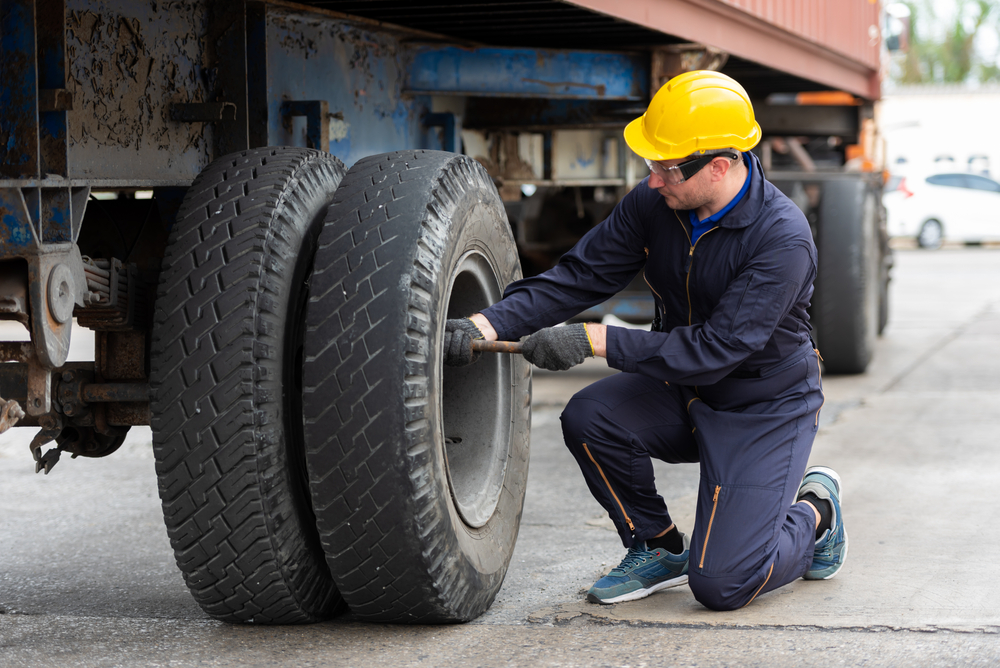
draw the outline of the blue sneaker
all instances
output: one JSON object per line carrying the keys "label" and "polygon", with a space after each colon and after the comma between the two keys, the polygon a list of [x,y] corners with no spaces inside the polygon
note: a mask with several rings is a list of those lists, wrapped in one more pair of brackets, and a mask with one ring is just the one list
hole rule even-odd
{"label": "blue sneaker", "polygon": [[588,591],[587,600],[593,603],[610,604],[640,599],[648,596],[660,590],[686,584],[688,580],[689,542],[688,535],[682,534],[684,549],[680,555],[670,553],[661,548],[647,550],[644,542],[639,542],[631,547],[622,562],[607,575],[596,582]]}
{"label": "blue sneaker", "polygon": [[841,481],[836,472],[827,467],[817,466],[807,469],[797,495],[799,499],[806,493],[812,492],[817,498],[829,501],[833,509],[831,528],[827,530],[816,540],[812,563],[804,576],[808,580],[832,579],[844,565],[848,551],[848,539],[841,512]]}

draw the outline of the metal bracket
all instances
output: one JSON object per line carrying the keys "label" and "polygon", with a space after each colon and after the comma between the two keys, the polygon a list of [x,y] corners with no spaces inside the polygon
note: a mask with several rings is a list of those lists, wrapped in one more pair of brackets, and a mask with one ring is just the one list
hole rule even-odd
{"label": "metal bracket", "polygon": [[[25,405],[28,415],[35,417],[43,416],[52,411],[52,371],[40,365],[36,353],[36,347],[30,342],[7,341],[0,343],[0,369],[6,372],[17,371],[18,367],[26,369],[26,378]],[[7,384],[5,394],[11,395],[11,386]],[[6,364],[10,362],[15,362],[20,364]]]}
{"label": "metal bracket", "polygon": [[651,64],[651,81],[650,94],[651,98],[669,79],[685,72],[696,70],[720,70],[728,60],[728,54],[714,47],[700,44],[687,43],[659,47],[653,50]]}
{"label": "metal bracket", "polygon": [[[28,258],[29,274],[28,290],[31,315],[31,332],[39,364],[43,367],[49,369],[61,366],[67,360],[72,327],[72,312],[75,305],[82,306],[87,284],[81,254],[76,244],[52,244],[43,246],[36,254]],[[34,407],[29,394],[29,413]]]}
{"label": "metal bracket", "polygon": [[281,106],[281,114],[286,118],[286,124],[290,126],[290,117],[303,116],[307,118],[307,147],[329,153],[330,142],[329,121],[329,106],[327,100],[290,101],[286,99]]}
{"label": "metal bracket", "polygon": [[448,112],[442,112],[440,113],[428,113],[424,118],[424,125],[430,127],[441,127],[443,138],[443,150],[449,152],[456,152],[456,148],[459,144],[460,133],[456,131],[458,125],[455,114]]}
{"label": "metal bracket", "polygon": [[43,455],[41,450],[44,445],[56,439],[63,430],[63,422],[61,417],[57,415],[51,415],[40,421],[42,428],[30,442],[29,447],[35,462],[35,473],[43,471],[47,475],[59,460],[62,450],[58,447],[50,449]]}
{"label": "metal bracket", "polygon": [[[42,415],[51,411],[50,370],[63,364],[68,356],[72,327],[72,314],[75,306],[82,305],[87,286],[81,254],[75,241],[82,224],[89,187],[73,188],[68,186],[55,188],[0,188],[0,229],[4,234],[0,241],[0,257],[24,259],[27,265],[26,288],[27,305],[18,302],[18,292],[3,307],[3,311],[27,324],[35,351],[30,361],[29,388],[26,410],[32,416]],[[20,281],[15,275],[11,280]]]}
{"label": "metal bracket", "polygon": [[52,396],[51,387],[52,371],[39,365],[36,360],[28,364],[27,393],[27,414],[38,417],[50,413],[52,408]]}

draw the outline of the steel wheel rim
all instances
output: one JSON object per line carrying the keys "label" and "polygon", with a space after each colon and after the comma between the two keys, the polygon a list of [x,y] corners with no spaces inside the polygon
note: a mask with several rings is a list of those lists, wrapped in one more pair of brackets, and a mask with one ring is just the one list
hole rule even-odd
{"label": "steel wheel rim", "polygon": [[[484,354],[475,364],[462,368],[442,367],[441,402],[445,462],[451,497],[462,521],[471,528],[480,528],[486,525],[495,511],[503,489],[510,444],[511,418],[511,356],[502,354]],[[503,297],[496,272],[487,256],[478,250],[466,253],[459,261],[452,280],[448,302],[448,317],[463,317],[479,311]]]}

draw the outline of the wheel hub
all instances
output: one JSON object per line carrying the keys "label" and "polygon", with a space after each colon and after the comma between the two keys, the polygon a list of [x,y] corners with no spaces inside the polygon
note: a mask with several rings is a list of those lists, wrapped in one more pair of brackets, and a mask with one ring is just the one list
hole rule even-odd
{"label": "wheel hub", "polygon": [[[511,356],[502,354],[484,354],[475,364],[462,368],[445,367],[443,373],[442,407],[444,442],[448,480],[453,500],[463,521],[472,528],[480,528],[488,522],[496,508],[503,487],[510,441],[511,375]],[[502,298],[502,289],[486,256],[477,250],[463,256],[458,265],[452,285],[448,309],[448,318],[463,317],[476,312]]]}

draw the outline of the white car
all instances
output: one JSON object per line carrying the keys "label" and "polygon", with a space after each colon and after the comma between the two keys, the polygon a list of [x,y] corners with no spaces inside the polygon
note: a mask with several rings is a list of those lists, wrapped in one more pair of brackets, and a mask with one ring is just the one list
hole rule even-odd
{"label": "white car", "polygon": [[944,240],[971,243],[1000,240],[1000,183],[984,176],[968,173],[953,172],[919,176],[892,177],[883,198],[888,218],[888,231],[890,236],[915,238],[920,246],[926,248],[939,248]]}

